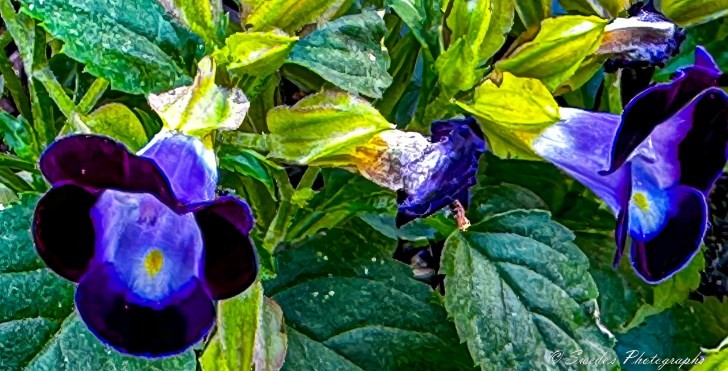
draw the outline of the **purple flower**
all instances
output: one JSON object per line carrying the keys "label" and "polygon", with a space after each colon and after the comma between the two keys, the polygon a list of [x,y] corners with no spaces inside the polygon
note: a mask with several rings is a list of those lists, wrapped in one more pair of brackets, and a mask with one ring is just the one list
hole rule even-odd
{"label": "purple flower", "polygon": [[611,208],[617,217],[615,265],[619,261],[629,235],[632,241],[630,255],[633,268],[646,282],[655,283],[663,281],[687,265],[698,250],[707,228],[707,195],[726,163],[728,138],[728,95],[717,87],[721,73],[705,49],[697,48],[695,65],[680,70],[671,82],[650,87],[630,101],[622,116],[562,108],[562,121],[545,130],[532,144],[534,150],[587,186]]}
{"label": "purple flower", "polygon": [[39,254],[50,268],[62,277],[78,283],[76,306],[82,318],[92,332],[103,341],[125,353],[152,356],[170,355],[184,350],[207,334],[215,320],[214,300],[229,298],[243,291],[255,281],[258,269],[256,250],[248,235],[254,223],[249,207],[244,201],[233,197],[214,198],[217,173],[214,154],[198,140],[183,134],[159,133],[138,155],[130,153],[126,147],[106,137],[90,135],[75,135],[58,140],[45,151],[40,160],[40,169],[53,187],[39,200],[33,222],[33,235]]}

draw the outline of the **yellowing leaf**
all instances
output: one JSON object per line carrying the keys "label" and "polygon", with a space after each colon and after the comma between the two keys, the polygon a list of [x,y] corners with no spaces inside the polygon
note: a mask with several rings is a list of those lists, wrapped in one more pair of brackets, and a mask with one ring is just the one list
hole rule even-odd
{"label": "yellowing leaf", "polygon": [[684,27],[705,23],[718,18],[728,15],[728,0],[655,0],[655,7],[676,23]]}
{"label": "yellowing leaf", "polygon": [[239,3],[241,7],[241,21],[244,26],[249,25],[256,31],[265,31],[275,29],[281,29],[291,34],[301,29],[304,25],[315,22],[320,18],[324,19],[324,15],[333,16],[338,12],[332,11],[337,4],[341,6],[345,3],[339,0],[240,0]]}
{"label": "yellowing leaf", "polygon": [[277,107],[269,111],[267,118],[268,127],[271,133],[268,138],[270,147],[269,156],[293,163],[320,166],[351,166],[353,152],[360,146],[366,143],[379,132],[395,128],[381,114],[366,101],[343,92],[333,91],[326,91],[305,98],[292,107]]}
{"label": "yellowing leaf", "polygon": [[593,53],[599,47],[607,21],[593,16],[573,16],[569,15],[543,20],[540,31],[533,40],[525,43],[517,48],[510,56],[496,63],[496,69],[500,71],[507,71],[517,76],[534,78],[539,79],[552,91],[575,73],[585,58]]}
{"label": "yellowing leaf", "polygon": [[211,58],[207,57],[199,62],[197,75],[192,86],[185,86],[160,94],[153,94],[148,97],[149,104],[159,115],[163,119],[165,129],[179,131],[191,135],[204,136],[217,129],[226,130],[236,129],[242,122],[249,108],[250,104],[243,91],[237,88],[230,89],[221,87],[215,84],[215,65]]}
{"label": "yellowing leaf", "polygon": [[171,14],[182,23],[186,25],[195,33],[203,38],[208,46],[214,46],[220,41],[225,31],[225,22],[223,22],[222,0],[159,0],[160,4]]}
{"label": "yellowing leaf", "polygon": [[255,76],[266,76],[272,74],[282,65],[291,49],[297,39],[279,31],[271,31],[267,32],[254,32],[236,33],[228,37],[225,41],[225,47],[214,52],[213,56],[218,63],[225,64],[228,70],[235,75],[249,74]]}
{"label": "yellowing leaf", "polygon": [[98,108],[90,114],[88,120],[84,123],[92,132],[106,135],[121,141],[135,151],[143,147],[148,141],[143,125],[132,111],[124,105],[119,103],[109,103]]}
{"label": "yellowing leaf", "polygon": [[539,80],[527,78],[519,78],[507,72],[503,74],[500,86],[489,80],[476,88],[473,103],[456,102],[458,106],[477,117],[489,141],[491,151],[501,157],[516,157],[526,159],[535,159],[539,158],[530,150],[530,142],[544,129],[560,119],[558,105],[548,90]]}

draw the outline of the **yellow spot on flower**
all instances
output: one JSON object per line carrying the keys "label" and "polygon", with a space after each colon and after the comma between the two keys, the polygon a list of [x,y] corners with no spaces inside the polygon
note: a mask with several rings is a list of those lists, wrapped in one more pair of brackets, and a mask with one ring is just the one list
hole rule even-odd
{"label": "yellow spot on flower", "polygon": [[648,210],[649,208],[649,203],[644,193],[638,192],[633,195],[632,200],[636,206],[643,210]]}
{"label": "yellow spot on flower", "polygon": [[144,266],[146,271],[150,276],[154,276],[160,272],[163,265],[164,259],[163,255],[161,251],[157,249],[153,249],[149,251],[144,259]]}

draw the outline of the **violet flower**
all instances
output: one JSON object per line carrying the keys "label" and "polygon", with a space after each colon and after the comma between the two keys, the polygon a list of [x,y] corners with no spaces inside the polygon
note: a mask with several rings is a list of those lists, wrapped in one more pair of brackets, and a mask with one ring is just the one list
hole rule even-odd
{"label": "violet flower", "polygon": [[686,266],[698,251],[707,227],[707,196],[726,163],[728,136],[728,95],[718,87],[721,72],[705,49],[697,48],[695,65],[680,70],[671,82],[652,86],[630,101],[622,116],[562,108],[562,121],[545,130],[532,144],[534,151],[586,185],[610,207],[617,217],[615,265],[620,260],[629,234],[632,240],[630,251],[632,266],[639,276],[651,283],[661,282]]}
{"label": "violet flower", "polygon": [[[469,188],[476,184],[479,158],[487,148],[483,134],[474,118],[460,118],[433,122],[431,128],[432,136],[429,140],[419,133],[394,130],[385,131],[379,134],[363,153],[359,153],[357,166],[361,174],[379,185],[399,192],[397,222],[400,226],[415,219],[428,216],[457,201],[466,206],[469,196]],[[377,150],[368,150],[371,146]]]}
{"label": "violet flower", "polygon": [[49,267],[62,277],[78,283],[75,299],[78,311],[89,328],[97,337],[122,352],[150,356],[170,355],[183,351],[206,335],[216,320],[214,300],[232,297],[248,288],[256,280],[258,265],[256,251],[248,235],[254,223],[249,207],[244,201],[233,197],[214,198],[217,173],[214,154],[197,139],[185,135],[162,132],[136,156],[125,147],[109,138],[92,135],[74,135],[55,141],[40,158],[40,169],[53,187],[39,200],[33,220],[33,235],[39,254]]}

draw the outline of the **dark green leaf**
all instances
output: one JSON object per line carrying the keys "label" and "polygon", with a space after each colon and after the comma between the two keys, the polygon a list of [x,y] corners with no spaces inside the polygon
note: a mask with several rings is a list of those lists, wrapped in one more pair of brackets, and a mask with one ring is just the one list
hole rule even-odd
{"label": "dark green leaf", "polygon": [[134,94],[142,94],[165,91],[192,81],[185,72],[195,56],[203,53],[204,47],[200,38],[173,21],[158,2],[151,0],[129,2],[110,0],[93,1],[89,0],[26,0],[24,10],[33,17],[43,22],[42,26],[54,37],[64,41],[63,53],[85,64],[85,70],[95,76],[107,78],[114,89]]}
{"label": "dark green leaf", "polygon": [[[535,368],[548,364],[550,352],[562,351],[566,354],[582,350],[585,357],[598,358],[606,355],[610,359],[612,341],[599,323],[596,284],[588,273],[589,265],[588,259],[573,242],[574,236],[569,230],[551,220],[547,212],[517,210],[495,216],[472,226],[468,232],[454,234],[447,240],[442,259],[442,271],[446,276],[445,307],[454,319],[460,337],[468,342],[471,355],[481,365],[498,369],[525,367]],[[612,369],[609,365],[598,369]],[[560,363],[559,368],[567,367]]]}
{"label": "dark green leaf", "polygon": [[394,250],[395,242],[386,238],[387,244],[382,245],[371,228],[358,228],[359,236],[350,230],[331,229],[324,235],[311,238],[299,245],[291,246],[278,256],[279,276],[266,284],[266,290],[282,307],[289,330],[289,347],[285,367],[292,370],[327,364],[323,369],[362,369],[371,370],[394,369],[428,369],[436,365],[438,369],[468,369],[472,363],[447,318],[443,308],[431,302],[432,293],[428,286],[414,279],[410,268],[389,258]]}
{"label": "dark green leaf", "polygon": [[0,113],[0,136],[2,136],[3,142],[7,144],[21,159],[35,161],[40,154],[41,150],[36,134],[28,121],[22,117],[14,117],[4,111]]}
{"label": "dark green leaf", "polygon": [[442,26],[443,17],[442,8],[442,0],[388,0],[387,3],[397,14],[411,30],[422,47],[432,60],[435,60],[439,55],[441,47],[440,44],[440,29]]}
{"label": "dark green leaf", "polygon": [[382,40],[387,32],[384,22],[375,12],[366,11],[361,14],[342,17],[326,24],[320,28],[304,37],[295,45],[290,54],[287,61],[307,68],[343,90],[376,98],[380,98],[385,89],[391,84],[392,78],[388,72],[390,60],[386,50],[382,45]]}

